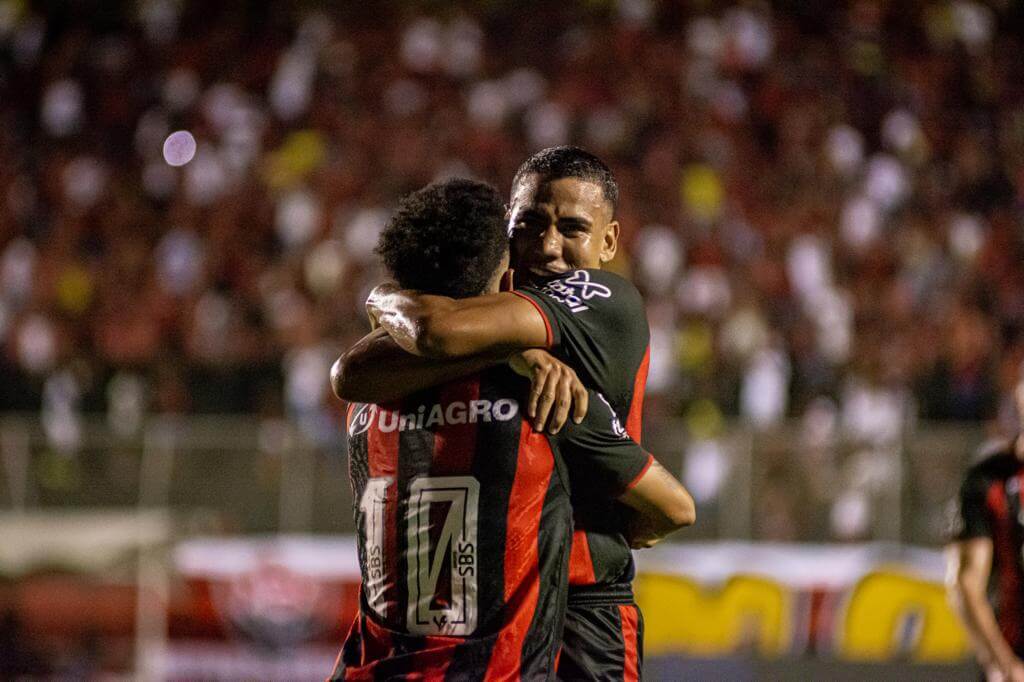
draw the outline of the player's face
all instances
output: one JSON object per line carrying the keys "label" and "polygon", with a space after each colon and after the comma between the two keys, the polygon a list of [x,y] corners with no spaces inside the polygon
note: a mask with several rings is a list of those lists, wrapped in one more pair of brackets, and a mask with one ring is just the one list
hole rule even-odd
{"label": "player's face", "polygon": [[615,256],[619,231],[618,223],[612,220],[612,208],[599,184],[572,178],[562,178],[541,182],[537,175],[527,175],[513,189],[512,202],[509,212],[509,226],[512,266],[523,277],[547,277],[582,268],[599,268]]}

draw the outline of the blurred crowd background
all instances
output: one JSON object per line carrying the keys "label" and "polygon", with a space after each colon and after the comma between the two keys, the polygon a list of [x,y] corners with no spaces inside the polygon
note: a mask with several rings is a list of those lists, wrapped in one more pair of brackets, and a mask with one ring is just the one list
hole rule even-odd
{"label": "blurred crowd background", "polygon": [[[368,330],[362,302],[383,276],[373,247],[399,197],[434,180],[463,175],[489,181],[506,193],[518,164],[542,147],[577,143],[608,161],[621,186],[622,249],[611,267],[637,283],[645,297],[653,336],[644,441],[684,481],[698,502],[698,525],[674,538],[828,542],[893,541],[935,546],[945,541],[945,510],[978,443],[1020,427],[1010,396],[1024,364],[1024,3],[1006,0],[712,2],[708,0],[419,0],[339,2],[228,0],[0,0],[0,521],[7,530],[0,554],[0,677],[49,670],[77,677],[147,665],[148,637],[231,639],[213,606],[288,615],[308,587],[269,571],[241,581],[236,601],[188,587],[168,548],[203,535],[216,555],[263,533],[318,533],[333,553],[350,540],[352,502],[346,481],[340,406],[326,381],[334,357]],[[324,631],[315,670],[322,676],[342,634]],[[199,144],[188,164],[180,146],[164,150],[174,131],[188,131]],[[133,582],[168,591],[166,602],[135,600]],[[186,647],[178,664],[199,659]]]}
{"label": "blurred crowd background", "polygon": [[[715,488],[716,444],[736,420],[757,432],[793,423],[812,453],[797,461],[780,449],[779,466],[800,467],[811,484],[824,465],[813,457],[840,434],[883,454],[917,419],[971,421],[1000,432],[1017,428],[1010,396],[1024,361],[1024,52],[1024,5],[1012,2],[710,2],[641,0],[317,3],[0,0],[0,412],[38,413],[52,451],[73,453],[81,442],[83,415],[95,414],[128,434],[149,415],[239,412],[294,420],[316,444],[336,446],[340,411],[325,380],[334,357],[367,331],[362,301],[382,275],[372,249],[397,198],[434,180],[457,175],[485,179],[507,193],[514,170],[531,153],[549,145],[576,143],[606,159],[621,184],[622,255],[611,266],[634,280],[646,296],[653,338],[647,419],[683,419],[692,445],[692,485]],[[799,513],[784,476],[765,507],[766,537],[799,537]],[[185,129],[199,141],[195,159],[181,168],[169,166],[161,152],[169,132]],[[870,456],[849,475],[864,482],[889,476]],[[864,517],[863,500],[846,500],[832,526]]]}

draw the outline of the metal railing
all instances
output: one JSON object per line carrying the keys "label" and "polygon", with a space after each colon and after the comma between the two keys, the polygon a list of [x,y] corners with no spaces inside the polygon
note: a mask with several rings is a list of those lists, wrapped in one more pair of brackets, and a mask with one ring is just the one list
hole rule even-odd
{"label": "metal railing", "polygon": [[[15,510],[101,508],[170,508],[184,532],[352,532],[352,506],[343,441],[315,445],[295,422],[246,416],[154,417],[133,433],[125,436],[103,419],[83,420],[75,448],[55,444],[37,415],[10,414],[0,417],[0,509]],[[799,423],[792,422],[764,432],[733,423],[714,439],[692,439],[681,420],[650,417],[645,426],[645,444],[671,470],[679,474],[698,500],[699,524],[680,538],[815,541],[854,540],[890,540],[932,545],[942,542],[947,506],[970,459],[986,434],[979,424],[917,423],[893,443],[860,443],[841,434],[824,442],[810,442]]]}

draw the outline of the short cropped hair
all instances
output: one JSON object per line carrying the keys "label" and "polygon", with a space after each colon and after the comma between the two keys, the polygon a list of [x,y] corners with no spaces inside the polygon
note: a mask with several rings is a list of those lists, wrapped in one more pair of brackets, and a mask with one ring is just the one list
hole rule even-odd
{"label": "short cropped hair", "polygon": [[601,187],[605,198],[615,210],[618,202],[618,187],[613,174],[606,164],[593,154],[575,146],[557,146],[544,149],[530,156],[518,169],[513,179],[513,189],[526,175],[537,174],[544,180],[554,180],[564,178],[574,178],[594,183]]}
{"label": "short cropped hair", "polygon": [[466,179],[453,179],[429,185],[404,197],[383,231],[376,249],[389,273],[402,288],[413,289],[426,293],[461,298],[478,295],[485,291],[508,248],[508,242],[504,222],[505,209],[500,194],[490,185]]}

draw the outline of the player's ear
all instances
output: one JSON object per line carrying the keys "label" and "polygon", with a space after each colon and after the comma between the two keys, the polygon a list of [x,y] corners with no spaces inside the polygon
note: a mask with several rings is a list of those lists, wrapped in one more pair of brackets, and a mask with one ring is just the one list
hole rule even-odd
{"label": "player's ear", "polygon": [[620,232],[620,227],[618,221],[610,221],[607,226],[604,235],[600,255],[600,262],[607,263],[614,259],[617,252],[618,241]]}

